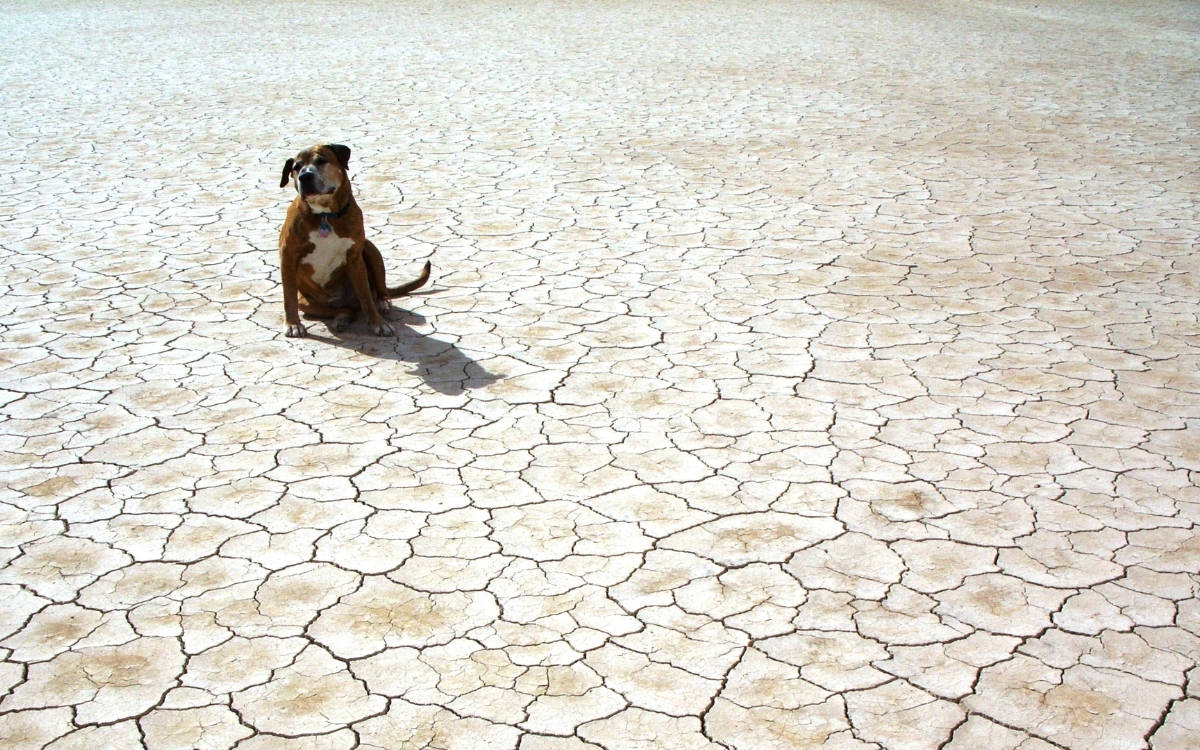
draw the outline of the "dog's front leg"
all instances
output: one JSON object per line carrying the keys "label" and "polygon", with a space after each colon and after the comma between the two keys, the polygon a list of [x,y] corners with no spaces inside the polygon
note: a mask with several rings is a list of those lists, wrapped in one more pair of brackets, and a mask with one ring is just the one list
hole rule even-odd
{"label": "dog's front leg", "polygon": [[366,265],[363,257],[365,241],[361,241],[350,249],[347,259],[347,272],[362,310],[369,322],[372,332],[379,336],[394,336],[395,332],[391,324],[384,320],[378,308],[371,286]]}
{"label": "dog's front leg", "polygon": [[284,302],[285,320],[287,324],[286,337],[306,337],[306,328],[300,320],[298,306],[298,290],[296,281],[297,263],[288,258],[285,254],[281,253],[281,268]]}

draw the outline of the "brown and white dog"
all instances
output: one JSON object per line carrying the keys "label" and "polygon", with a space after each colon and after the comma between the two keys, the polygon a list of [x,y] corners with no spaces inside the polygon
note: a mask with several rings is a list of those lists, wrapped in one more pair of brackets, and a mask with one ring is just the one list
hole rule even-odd
{"label": "brown and white dog", "polygon": [[284,163],[280,188],[294,182],[297,195],[289,207],[279,241],[287,337],[303,337],[307,330],[298,317],[301,311],[311,318],[333,318],[331,326],[335,331],[344,330],[360,309],[366,316],[372,331],[379,336],[394,335],[395,331],[382,315],[390,309],[389,300],[417,289],[429,279],[430,265],[427,261],[417,279],[397,287],[387,288],[382,257],[375,245],[365,238],[363,215],[353,196],[347,169],[351,149],[341,144],[326,144],[309,147]]}

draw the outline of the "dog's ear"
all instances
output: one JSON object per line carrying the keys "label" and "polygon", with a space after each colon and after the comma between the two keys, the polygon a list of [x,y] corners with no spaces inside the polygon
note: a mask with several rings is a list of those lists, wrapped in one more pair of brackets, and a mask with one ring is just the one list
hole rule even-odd
{"label": "dog's ear", "polygon": [[333,151],[337,157],[343,170],[348,169],[348,164],[351,152],[350,148],[344,145],[338,144],[327,144],[327,147]]}
{"label": "dog's ear", "polygon": [[282,170],[280,186],[282,188],[287,186],[289,182],[290,176],[294,162],[294,159],[288,158],[285,163]]}

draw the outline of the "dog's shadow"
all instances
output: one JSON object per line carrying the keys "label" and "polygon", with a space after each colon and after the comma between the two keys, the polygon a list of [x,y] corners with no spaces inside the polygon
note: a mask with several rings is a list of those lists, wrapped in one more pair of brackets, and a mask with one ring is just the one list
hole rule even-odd
{"label": "dog's shadow", "polygon": [[[392,309],[386,317],[396,330],[396,337],[378,337],[371,334],[361,316],[343,331],[335,331],[327,325],[328,321],[316,320],[306,321],[309,338],[382,359],[413,363],[412,373],[420,377],[431,388],[445,395],[460,395],[468,390],[485,387],[502,379],[501,375],[490,373],[484,367],[461,351],[454,343],[442,340],[433,335],[421,334],[411,327],[425,325],[426,319],[420,315],[397,307]],[[427,294],[435,290],[428,290],[418,294]]]}

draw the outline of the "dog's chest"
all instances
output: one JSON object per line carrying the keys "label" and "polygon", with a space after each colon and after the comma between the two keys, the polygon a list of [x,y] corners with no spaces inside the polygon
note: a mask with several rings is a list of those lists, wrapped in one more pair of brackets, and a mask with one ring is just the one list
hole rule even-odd
{"label": "dog's chest", "polygon": [[302,263],[309,265],[312,269],[312,278],[315,283],[321,286],[326,285],[334,273],[345,264],[347,252],[353,245],[352,239],[340,236],[335,233],[330,233],[323,236],[320,231],[315,230],[309,233],[309,241],[313,244],[313,249],[301,259]]}

